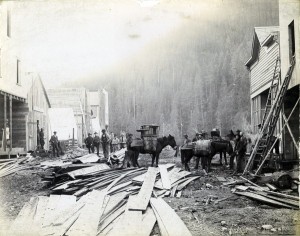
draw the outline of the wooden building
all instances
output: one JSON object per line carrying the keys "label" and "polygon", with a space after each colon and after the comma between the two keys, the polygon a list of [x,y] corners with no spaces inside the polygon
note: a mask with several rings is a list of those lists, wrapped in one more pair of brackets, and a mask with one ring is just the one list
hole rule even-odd
{"label": "wooden building", "polygon": [[263,116],[265,109],[268,94],[271,83],[276,65],[276,61],[279,56],[279,27],[255,27],[252,45],[252,50],[250,58],[245,64],[249,71],[250,81],[250,88],[251,110],[251,119],[252,129],[256,134],[258,131],[258,125],[262,123]]}
{"label": "wooden building", "polygon": [[57,88],[53,89],[47,89],[47,93],[49,97],[52,108],[72,108],[73,110],[77,126],[77,136],[76,138],[80,146],[84,144],[84,139],[90,131],[90,112],[88,109],[88,94],[86,88]]}
{"label": "wooden building", "polygon": [[[295,56],[295,62],[296,62],[287,94],[285,98],[284,107],[284,112],[287,117],[289,116],[296,103],[299,98],[300,72],[300,4],[300,0],[279,0],[279,15],[280,37],[280,46],[281,68],[281,75],[283,79],[287,72],[289,66],[291,62],[293,56]],[[292,131],[293,139],[287,128],[284,131],[284,136],[283,136],[285,152],[285,157],[287,160],[291,159],[295,159],[300,156],[296,146],[293,141],[297,142],[299,148],[299,141],[300,125],[299,121],[300,113],[300,104],[298,104],[293,112],[289,121],[290,130]]]}
{"label": "wooden building", "polygon": [[[32,72],[28,72],[29,68],[23,62],[18,52],[18,47],[14,40],[15,34],[14,27],[14,17],[13,12],[10,7],[10,3],[0,4],[0,129],[1,133],[0,138],[0,155],[14,155],[24,153],[28,150],[36,149],[37,143],[37,124],[39,121],[40,127],[45,127],[45,138],[47,134],[47,110],[50,106],[47,95],[41,80],[37,74]],[[45,148],[47,148],[48,143],[45,139]]]}
{"label": "wooden building", "polygon": [[[254,27],[254,33],[252,47],[251,57],[245,64],[249,72],[250,81],[251,111],[251,122],[254,133],[258,133],[258,124],[262,123],[263,115],[265,111],[266,102],[271,83],[274,73],[276,59],[279,58],[280,77],[279,84],[284,80],[294,56],[296,62],[288,89],[287,93],[284,99],[283,109],[280,115],[276,131],[274,135],[280,135],[280,153],[282,154],[283,160],[287,162],[296,163],[299,157],[299,141],[300,125],[299,121],[300,117],[299,102],[300,68],[299,64],[300,58],[300,27],[299,23],[300,1],[296,0],[279,0],[279,27]],[[280,132],[284,124],[283,114],[287,117],[291,115],[287,125],[283,128],[283,133]]]}

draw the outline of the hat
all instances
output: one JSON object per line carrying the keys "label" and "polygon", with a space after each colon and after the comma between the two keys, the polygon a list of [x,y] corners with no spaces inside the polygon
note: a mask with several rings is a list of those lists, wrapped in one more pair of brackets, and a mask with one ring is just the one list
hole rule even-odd
{"label": "hat", "polygon": [[55,130],[53,133],[57,133]]}
{"label": "hat", "polygon": [[94,132],[94,134],[99,134],[96,132]]}
{"label": "hat", "polygon": [[131,133],[129,133],[128,136],[133,136],[133,134]]}
{"label": "hat", "polygon": [[188,137],[187,133],[186,135],[185,133],[184,137]]}
{"label": "hat", "polygon": [[88,133],[88,135],[91,135],[91,133]]}
{"label": "hat", "polygon": [[103,128],[101,132],[106,132],[105,128],[104,130]]}
{"label": "hat", "polygon": [[242,131],[238,129],[237,130],[236,132],[239,133]]}

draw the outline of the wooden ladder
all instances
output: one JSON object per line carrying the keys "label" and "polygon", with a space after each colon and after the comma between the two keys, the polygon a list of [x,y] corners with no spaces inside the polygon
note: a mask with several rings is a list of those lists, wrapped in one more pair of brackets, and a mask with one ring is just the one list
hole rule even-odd
{"label": "wooden ladder", "polygon": [[280,78],[280,60],[279,56],[278,56],[275,63],[275,67],[274,69],[273,76],[266,103],[265,111],[263,116],[262,123],[261,127],[263,127],[267,117],[275,100],[278,90]]}
{"label": "wooden ladder", "polygon": [[249,169],[251,169],[253,162],[256,157],[260,158],[264,158],[272,146],[271,138],[273,136],[283,103],[291,78],[292,74],[295,64],[295,56],[293,56],[291,63],[288,69],[288,71],[280,88],[274,102],[269,111],[262,128],[259,132],[259,135],[249,159],[243,173],[243,175],[249,172]]}

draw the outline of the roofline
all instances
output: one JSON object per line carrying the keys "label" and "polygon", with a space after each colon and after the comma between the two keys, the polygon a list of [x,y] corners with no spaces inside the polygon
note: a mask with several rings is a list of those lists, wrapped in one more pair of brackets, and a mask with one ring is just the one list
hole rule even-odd
{"label": "roofline", "polygon": [[39,74],[38,73],[38,78],[41,83],[44,94],[46,98],[47,102],[49,106],[49,108],[51,108],[51,104],[46,90],[44,86],[43,82]]}

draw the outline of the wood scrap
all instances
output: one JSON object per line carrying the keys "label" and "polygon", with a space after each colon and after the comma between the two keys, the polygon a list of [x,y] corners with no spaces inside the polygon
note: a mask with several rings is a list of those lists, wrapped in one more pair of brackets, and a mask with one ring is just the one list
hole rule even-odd
{"label": "wood scrap", "polygon": [[129,205],[129,209],[136,210],[146,210],[152,193],[158,169],[153,167],[149,167],[147,173],[146,171],[145,179],[141,188],[136,198],[134,199],[137,201],[130,201],[134,204],[133,205]]}
{"label": "wood scrap", "polygon": [[159,169],[162,183],[163,188],[169,190],[171,189],[171,183],[169,177],[169,176],[166,165],[159,165]]}
{"label": "wood scrap", "polygon": [[186,226],[180,218],[170,206],[161,198],[151,198],[150,201],[152,207],[157,218],[159,227],[163,236],[165,235],[180,236],[184,235],[187,236],[192,235]]}
{"label": "wood scrap", "polygon": [[191,182],[196,180],[197,179],[201,177],[199,176],[194,176],[196,177],[191,177],[187,179],[187,180],[182,183],[178,185],[177,190],[180,191],[181,190],[185,187]]}
{"label": "wood scrap", "polygon": [[258,201],[266,203],[280,207],[291,208],[291,209],[295,209],[295,208],[289,205],[273,200],[264,196],[262,196],[258,194],[250,192],[234,192],[235,194],[245,196]]}

